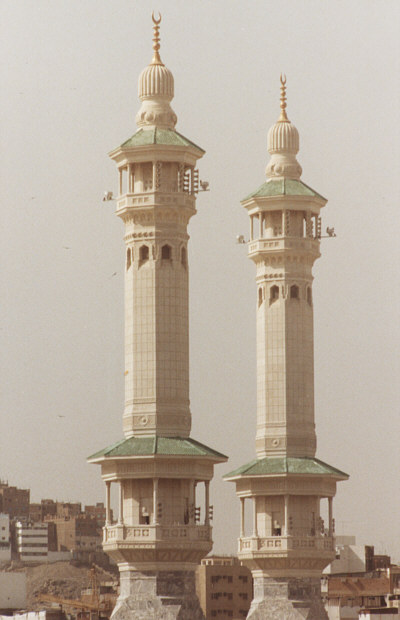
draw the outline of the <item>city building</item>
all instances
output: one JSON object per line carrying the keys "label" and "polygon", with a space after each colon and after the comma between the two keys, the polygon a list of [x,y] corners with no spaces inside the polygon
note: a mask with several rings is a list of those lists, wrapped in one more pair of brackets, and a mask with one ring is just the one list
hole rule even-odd
{"label": "city building", "polygon": [[[109,154],[117,166],[119,176],[117,211],[125,226],[125,407],[123,417],[124,440],[89,457],[89,462],[101,465],[103,478],[106,483],[106,524],[104,530],[103,549],[119,564],[121,591],[113,616],[115,620],[140,613],[142,617],[194,620],[204,618],[195,590],[195,568],[212,547],[210,484],[215,464],[226,461],[226,456],[190,438],[188,291],[188,222],[195,213],[196,194],[200,189],[197,162],[205,152],[175,130],[177,118],[170,105],[174,92],[173,76],[160,59],[159,22],[154,17],[154,58],[139,76],[139,97],[142,103],[136,118],[138,129],[134,135]],[[118,487],[119,511],[117,523],[111,523],[110,498],[112,483]],[[146,617],[138,610],[153,609]],[[201,492],[205,509],[201,515]]]}
{"label": "city building", "polygon": [[9,515],[4,513],[0,513],[0,564],[8,563],[11,559],[11,549],[10,526],[10,520]]}
{"label": "city building", "polygon": [[30,490],[16,488],[18,487],[9,486],[7,482],[0,481],[0,512],[8,514],[10,519],[19,518],[27,518],[29,514]]}
{"label": "city building", "polygon": [[336,555],[335,559],[323,571],[324,574],[342,574],[373,571],[380,569],[385,569],[390,567],[390,557],[386,555],[375,555],[374,546],[356,545],[356,540],[354,536],[337,536],[335,539]]}
{"label": "city building", "polygon": [[201,560],[196,572],[196,588],[201,607],[204,613],[206,620],[230,618],[237,620],[246,618],[248,613],[253,596],[253,583],[251,572],[246,567],[241,565],[236,557],[230,556],[209,556]]}
{"label": "city building", "polygon": [[56,551],[93,552],[101,550],[101,544],[102,538],[95,518],[82,515],[65,519],[56,519],[48,523],[49,527],[51,524],[55,529],[56,547]]}
{"label": "city building", "polygon": [[[327,200],[300,180],[302,169],[296,158],[299,147],[299,133],[286,114],[286,78],[281,78],[281,115],[268,132],[268,148],[271,158],[266,169],[267,181],[242,201],[250,217],[249,256],[256,265],[257,298],[256,303],[257,343],[257,410],[256,459],[225,476],[226,480],[235,482],[237,494],[241,502],[241,521],[238,556],[242,563],[251,569],[254,582],[254,598],[248,616],[249,620],[296,618],[319,620],[327,617],[321,600],[320,579],[322,571],[335,557],[332,500],[336,492],[336,482],[349,478],[346,474],[316,458],[316,440],[314,414],[313,316],[313,263],[320,255],[321,222],[320,212]],[[252,504],[252,525],[245,522],[245,501]]]}
{"label": "city building", "polygon": [[[85,506],[84,514],[96,520],[98,528],[102,528],[104,526],[106,519],[106,508],[103,502],[99,502],[92,506],[90,505]],[[111,520],[113,520],[113,515],[111,510]]]}
{"label": "city building", "polygon": [[15,525],[16,543],[17,552],[21,561],[28,563],[40,563],[47,562],[48,556],[48,527],[47,523],[30,523],[18,521]]}

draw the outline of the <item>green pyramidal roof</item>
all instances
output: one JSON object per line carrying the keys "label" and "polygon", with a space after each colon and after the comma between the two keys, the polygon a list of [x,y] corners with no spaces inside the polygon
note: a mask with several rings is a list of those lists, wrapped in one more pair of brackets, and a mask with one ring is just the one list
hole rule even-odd
{"label": "green pyramidal roof", "polygon": [[288,195],[289,196],[311,196],[318,197],[324,200],[327,200],[300,180],[283,178],[275,180],[271,179],[262,184],[255,192],[252,192],[242,200],[247,200],[253,197],[268,197]]}
{"label": "green pyramidal roof", "polygon": [[154,144],[161,145],[184,146],[192,146],[204,153],[205,151],[195,144],[174,130],[170,129],[163,129],[157,128],[145,129],[141,128],[130,138],[121,145],[121,147],[131,147],[152,145]]}
{"label": "green pyramidal roof", "polygon": [[226,456],[218,452],[191,438],[169,437],[162,437],[154,435],[145,437],[134,437],[126,438],[88,457],[88,460],[97,459],[103,457],[110,458],[117,457],[140,456],[162,455],[181,456],[206,456],[226,460]]}
{"label": "green pyramidal roof", "polygon": [[307,457],[266,457],[261,459],[256,459],[225,475],[224,478],[231,478],[239,476],[268,475],[291,473],[292,474],[327,475],[343,478],[349,478],[347,474],[315,458]]}

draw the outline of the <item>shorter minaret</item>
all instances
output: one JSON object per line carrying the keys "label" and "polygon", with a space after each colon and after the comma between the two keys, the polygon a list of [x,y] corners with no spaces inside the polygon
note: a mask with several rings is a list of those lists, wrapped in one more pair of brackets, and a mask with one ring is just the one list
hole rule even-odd
{"label": "shorter minaret", "polygon": [[[118,167],[119,181],[117,215],[123,220],[126,249],[125,272],[125,404],[123,418],[124,439],[90,457],[89,462],[101,465],[102,477],[106,484],[107,519],[104,529],[103,548],[118,565],[120,572],[120,594],[112,616],[113,620],[203,620],[203,614],[195,592],[195,568],[212,547],[210,484],[215,464],[227,461],[225,456],[190,438],[191,418],[189,397],[188,240],[187,225],[196,212],[195,203],[198,186],[197,161],[205,152],[175,130],[177,119],[170,105],[174,92],[173,75],[160,59],[159,22],[154,17],[153,59],[139,76],[139,97],[142,103],[135,120],[139,128],[133,136],[109,154]],[[117,522],[111,522],[111,486],[118,488],[119,513]]]}
{"label": "shorter minaret", "polygon": [[[286,115],[286,78],[281,77],[281,115],[268,132],[268,148],[271,158],[266,168],[267,182],[241,202],[250,215],[249,257],[256,263],[257,301],[257,408],[256,459],[225,476],[226,480],[234,481],[241,504],[241,523],[238,555],[243,564],[252,570],[254,582],[254,598],[247,618],[253,620],[304,620],[321,620],[327,617],[320,597],[320,578],[322,571],[334,558],[334,526],[332,504],[337,482],[349,478],[346,474],[315,458],[316,444],[314,413],[313,319],[312,272],[313,263],[320,255],[321,209],[328,201],[300,180],[302,170],[296,158],[299,148],[299,134]],[[253,513],[251,531],[245,521],[245,501],[251,501]],[[326,497],[328,505],[328,524],[321,518],[320,503]]]}

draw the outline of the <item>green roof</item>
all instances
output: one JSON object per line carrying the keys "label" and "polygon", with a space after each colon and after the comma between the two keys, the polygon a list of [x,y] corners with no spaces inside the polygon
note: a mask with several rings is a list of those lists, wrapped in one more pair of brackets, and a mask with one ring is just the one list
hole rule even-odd
{"label": "green roof", "polygon": [[239,476],[269,475],[290,473],[295,474],[327,475],[338,476],[348,478],[347,474],[315,458],[307,457],[266,457],[261,459],[256,459],[225,475],[224,478],[229,478]]}
{"label": "green roof", "polygon": [[199,456],[214,457],[226,459],[226,456],[218,452],[191,438],[169,437],[162,437],[155,435],[151,436],[126,438],[88,457],[88,460],[96,459],[102,457],[110,458],[117,457],[140,456],[162,455],[181,456]]}
{"label": "green roof", "polygon": [[271,179],[262,184],[258,189],[247,196],[242,200],[247,200],[253,197],[266,197],[281,196],[285,195],[290,196],[312,196],[322,198],[323,200],[327,200],[304,183],[299,180],[283,178],[275,180]]}
{"label": "green roof", "polygon": [[154,144],[161,145],[184,146],[191,146],[203,152],[204,150],[174,130],[170,129],[163,129],[157,128],[145,129],[141,128],[130,138],[121,145],[121,147],[128,147],[145,146]]}

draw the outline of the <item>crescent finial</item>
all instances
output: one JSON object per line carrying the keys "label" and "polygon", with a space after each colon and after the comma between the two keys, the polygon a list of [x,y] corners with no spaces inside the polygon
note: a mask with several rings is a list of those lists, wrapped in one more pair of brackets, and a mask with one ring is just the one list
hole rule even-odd
{"label": "crescent finial", "polygon": [[155,15],[153,10],[152,15],[152,20],[155,25],[156,25],[160,24],[162,16],[161,15],[159,11],[158,13],[158,19],[155,18]]}
{"label": "crescent finial", "polygon": [[286,113],[286,106],[287,108],[286,99],[286,75],[283,73],[281,73],[280,78],[281,87],[280,88],[281,92],[280,101],[280,105],[281,111],[280,115],[279,122],[289,122],[289,120]]}
{"label": "crescent finial", "polygon": [[159,31],[160,27],[159,25],[161,21],[161,15],[158,11],[158,19],[156,19],[155,15],[153,10],[152,14],[153,28],[154,32],[153,43],[154,56],[153,54],[152,64],[163,64],[160,57],[159,53],[160,45],[160,40]]}

